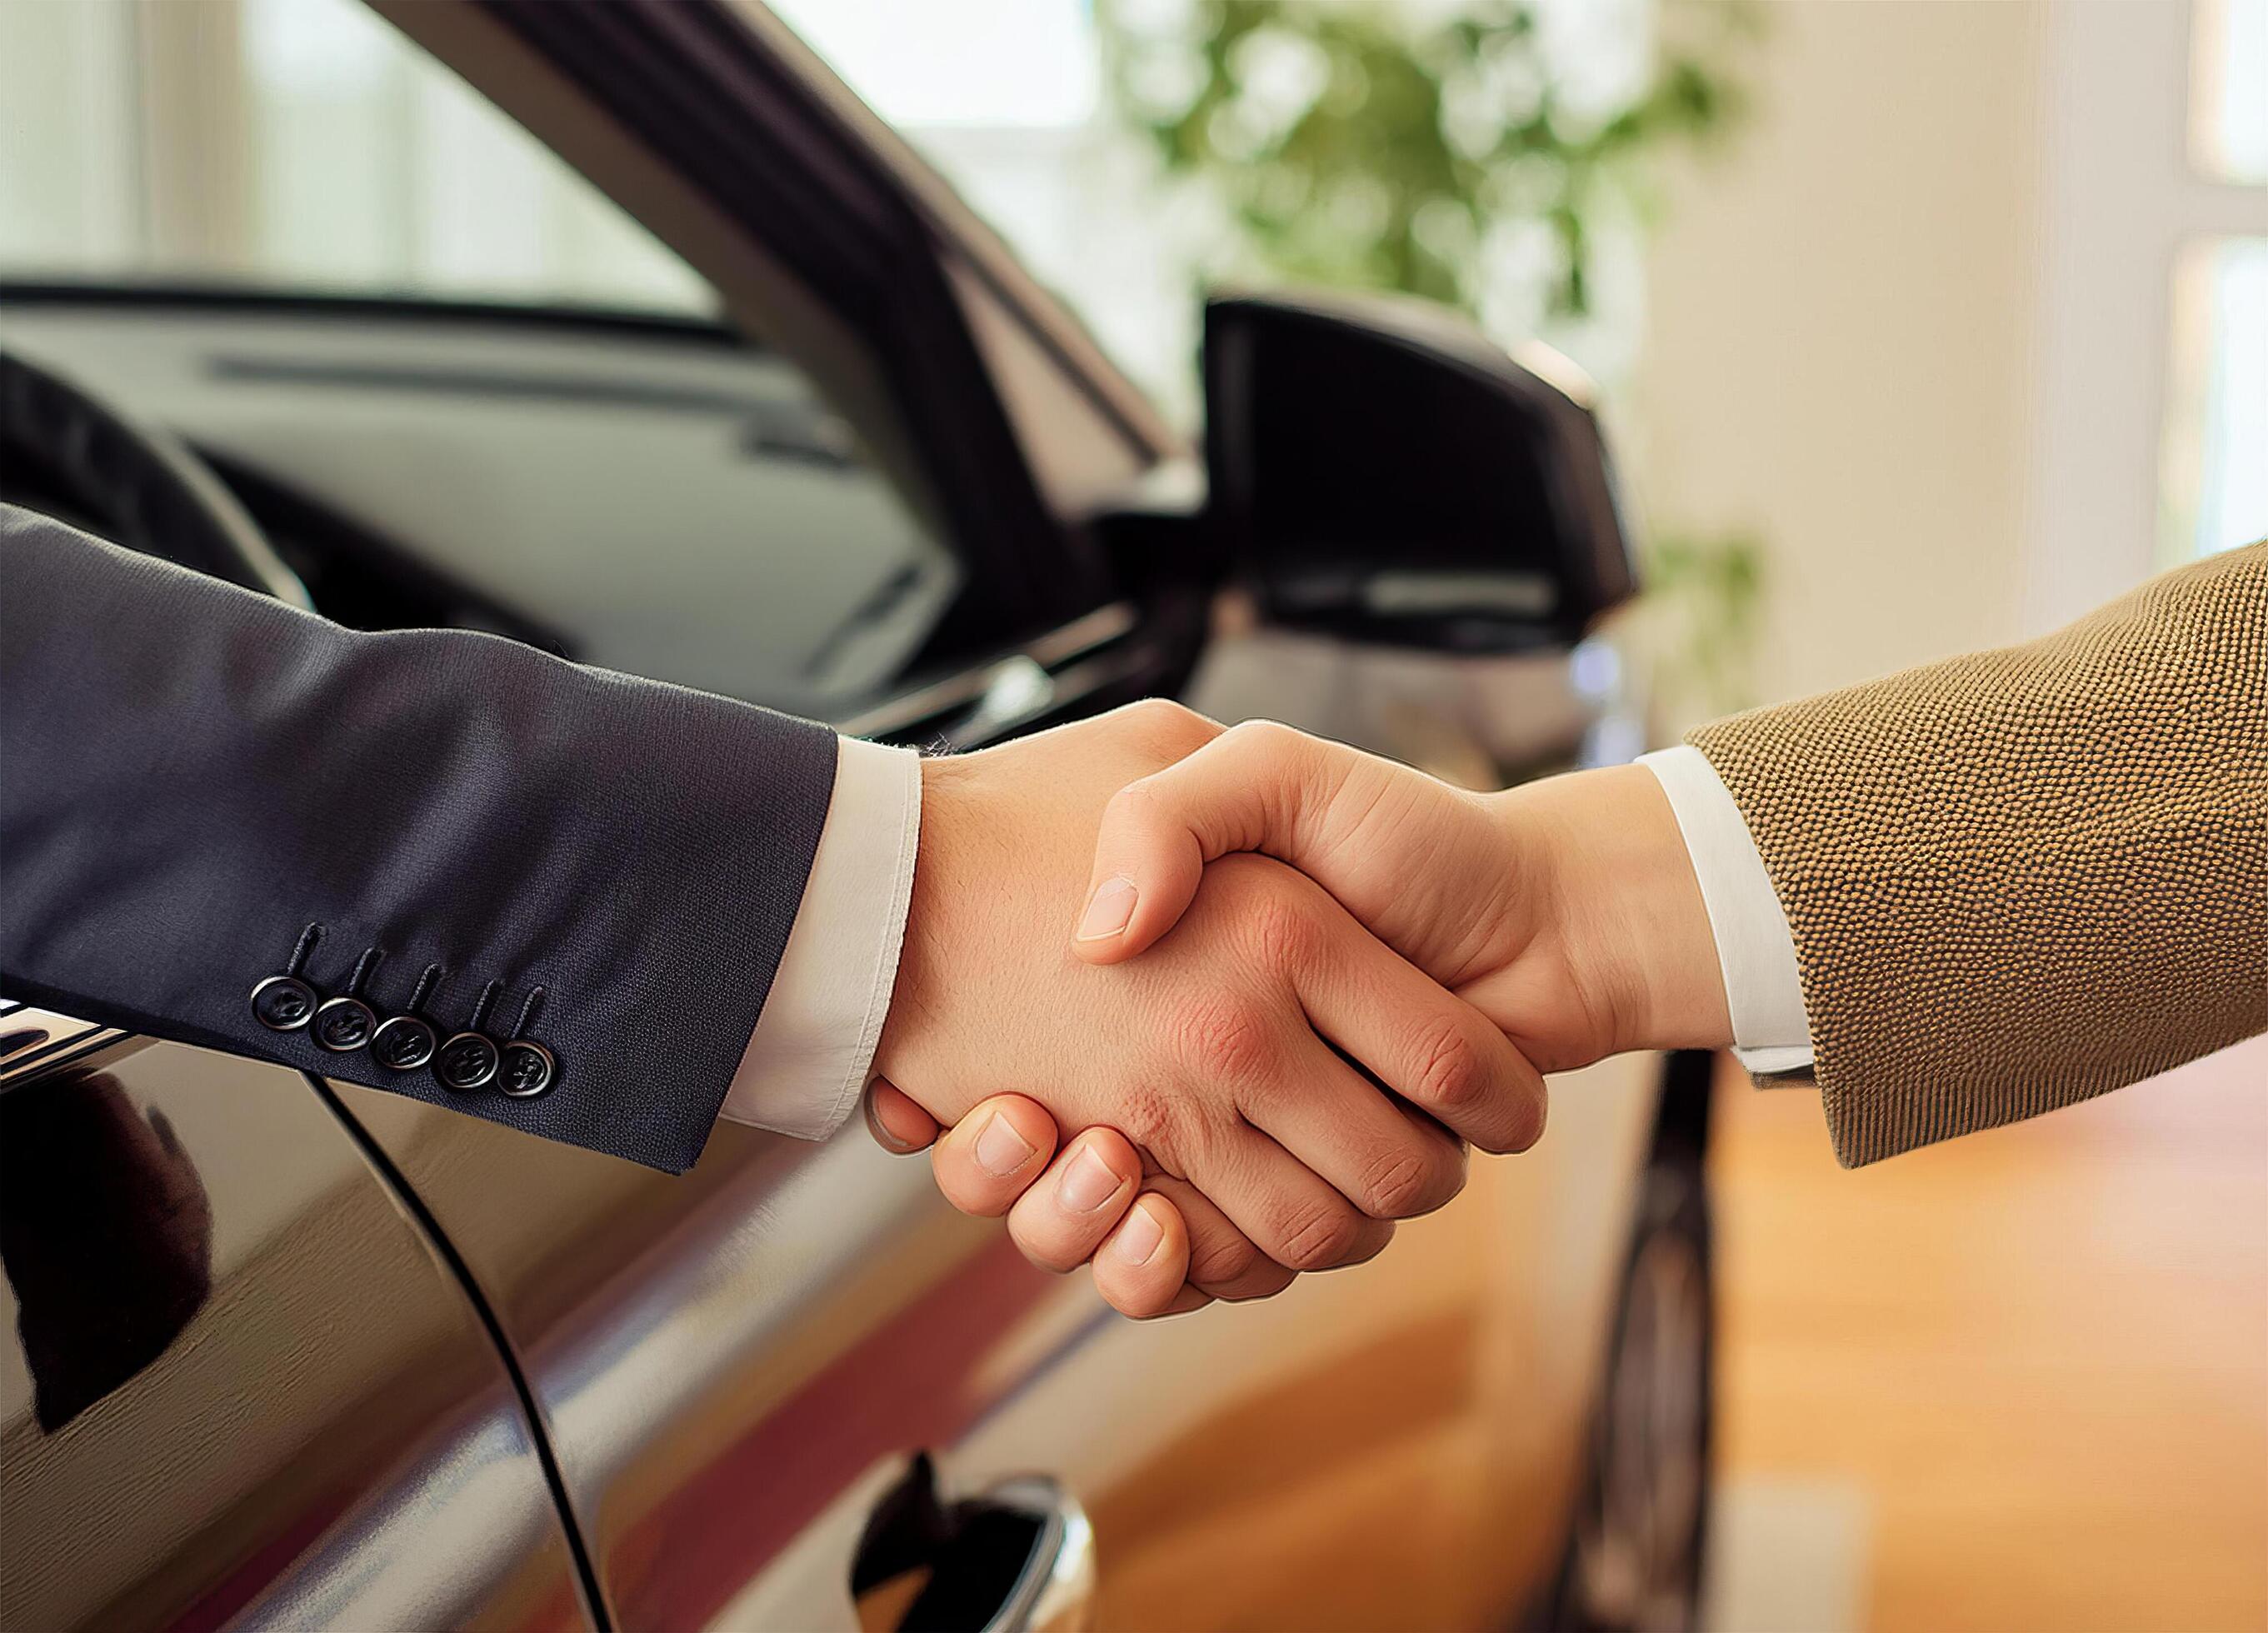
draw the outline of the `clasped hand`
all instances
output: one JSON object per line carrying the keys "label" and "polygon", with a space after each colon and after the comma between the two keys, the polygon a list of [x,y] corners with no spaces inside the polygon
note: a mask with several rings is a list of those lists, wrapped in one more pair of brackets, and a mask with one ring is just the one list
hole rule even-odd
{"label": "clasped hand", "polygon": [[931,1144],[939,1188],[966,1212],[1002,1215],[1027,1257],[1059,1271],[1089,1262],[1108,1300],[1137,1317],[1273,1294],[1299,1273],[1361,1262],[1386,1246],[1395,1221],[1437,1209],[1462,1188],[1468,1143],[1489,1153],[1523,1151],[1543,1133],[1545,1071],[1570,1069],[1624,1048],[1712,1043],[1729,1033],[1705,913],[1660,788],[1643,769],[1617,767],[1484,796],[1272,724],[1222,728],[1176,705],[1152,701],[975,755],[925,761],[919,850],[900,968],[867,1107],[875,1137],[901,1152]]}

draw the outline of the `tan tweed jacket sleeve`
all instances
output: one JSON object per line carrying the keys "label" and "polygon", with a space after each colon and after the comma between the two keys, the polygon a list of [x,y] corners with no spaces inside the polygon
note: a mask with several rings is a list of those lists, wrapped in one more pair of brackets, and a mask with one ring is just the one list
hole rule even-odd
{"label": "tan tweed jacket sleeve", "polygon": [[2268,1029],[2268,541],[2166,575],[2058,634],[1712,724],[1690,733],[1741,808],[1793,929],[1822,1096],[1838,1158],[1848,1166],[2077,1102]]}

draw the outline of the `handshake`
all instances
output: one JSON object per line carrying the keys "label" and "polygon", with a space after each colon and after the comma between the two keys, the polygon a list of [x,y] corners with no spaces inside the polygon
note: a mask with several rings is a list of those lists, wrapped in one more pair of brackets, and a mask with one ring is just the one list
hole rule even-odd
{"label": "handshake", "polygon": [[1092,1261],[1099,1289],[1122,1312],[1144,1318],[1278,1292],[1299,1273],[1362,1262],[1385,1247],[1396,1221],[1440,1208],[1463,1187],[1467,1144],[1498,1154],[1527,1149],[1545,1126],[1544,1072],[1569,1070],[1625,1049],[1729,1044],[1732,1029],[1708,917],[1667,797],[1642,766],[1586,771],[1484,795],[1271,723],[1223,728],[1170,702],[1149,702],[980,754],[925,761],[919,851],[898,975],[866,1107],[875,1137],[900,1153],[932,1145],[939,1187],[964,1212],[1001,1215],[1028,1258],[1059,1271]]}

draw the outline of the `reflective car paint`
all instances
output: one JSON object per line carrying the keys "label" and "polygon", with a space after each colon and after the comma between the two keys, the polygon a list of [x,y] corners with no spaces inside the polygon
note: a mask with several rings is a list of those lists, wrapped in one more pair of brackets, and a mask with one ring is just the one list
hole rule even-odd
{"label": "reflective car paint", "polygon": [[[512,1379],[494,1342],[424,1232],[309,1081],[287,1070],[179,1046],[114,1041],[60,1070],[14,1077],[0,1092],[0,1144],[9,1173],[0,1200],[8,1284],[0,1292],[0,1625],[12,1629],[423,1625],[560,1630],[590,1626],[569,1543]],[[31,1030],[20,1009],[0,1018],[0,1030]]]}

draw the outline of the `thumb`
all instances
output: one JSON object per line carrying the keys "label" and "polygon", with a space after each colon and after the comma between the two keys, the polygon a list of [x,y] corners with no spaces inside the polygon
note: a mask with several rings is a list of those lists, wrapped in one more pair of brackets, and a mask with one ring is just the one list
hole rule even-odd
{"label": "thumb", "polygon": [[1152,945],[1177,923],[1195,896],[1205,863],[1236,851],[1260,851],[1300,866],[1302,849],[1355,759],[1352,751],[1270,721],[1240,724],[1170,767],[1124,786],[1107,805],[1101,820],[1086,902],[1073,934],[1074,951],[1090,964],[1107,965],[1131,958]]}

